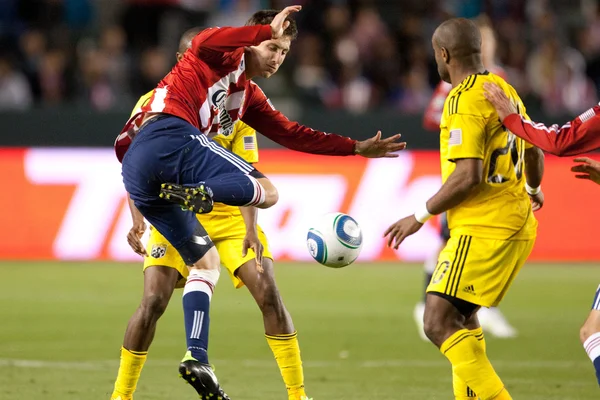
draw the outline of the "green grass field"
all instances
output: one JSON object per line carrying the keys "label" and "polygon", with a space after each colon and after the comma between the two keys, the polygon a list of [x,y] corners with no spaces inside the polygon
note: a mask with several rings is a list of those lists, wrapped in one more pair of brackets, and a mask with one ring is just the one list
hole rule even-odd
{"label": "green grass field", "polygon": [[[277,274],[281,291],[299,331],[308,392],[316,400],[452,399],[450,367],[445,358],[430,344],[419,340],[412,318],[412,311],[422,289],[421,268],[414,265],[375,264],[354,265],[341,270],[331,270],[321,266],[278,263]],[[108,263],[32,263],[0,262],[0,399],[108,400],[117,370],[119,350],[127,320],[138,304],[142,283],[140,265]],[[503,311],[520,332],[519,338],[512,340],[487,339],[490,358],[515,399],[542,400],[598,399],[599,393],[592,367],[578,340],[578,330],[586,315],[600,276],[596,267],[583,265],[533,265],[524,269],[503,304]],[[280,376],[264,338],[260,313],[245,289],[235,290],[224,273],[213,298],[210,353],[223,387],[234,400],[283,400],[287,398]],[[169,309],[162,319],[136,394],[136,400],[195,399],[195,392],[177,376],[177,366],[185,347],[180,299],[176,293]]]}

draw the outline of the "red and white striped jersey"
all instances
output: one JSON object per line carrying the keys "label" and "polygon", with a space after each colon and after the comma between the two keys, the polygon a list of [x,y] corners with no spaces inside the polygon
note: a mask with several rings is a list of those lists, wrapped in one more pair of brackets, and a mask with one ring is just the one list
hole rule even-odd
{"label": "red and white striped jersey", "polygon": [[265,136],[290,149],[317,154],[340,155],[354,155],[355,141],[349,138],[317,131],[290,121],[272,106],[270,102],[259,87],[245,77],[246,64],[243,47],[255,45],[271,38],[271,29],[269,25],[256,25],[237,28],[209,28],[199,33],[192,41],[192,46],[166,77],[161,81],[148,99],[128,121],[115,142],[117,157],[121,160],[139,129],[145,115],[156,113],[166,113],[184,119],[205,134],[220,134],[226,136],[232,134],[235,123],[239,118]]}

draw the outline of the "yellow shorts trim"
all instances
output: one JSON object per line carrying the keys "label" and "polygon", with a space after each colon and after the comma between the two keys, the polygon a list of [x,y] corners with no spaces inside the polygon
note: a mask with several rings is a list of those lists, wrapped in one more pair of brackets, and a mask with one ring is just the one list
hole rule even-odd
{"label": "yellow shorts trim", "polygon": [[[255,258],[254,252],[250,249],[246,256],[242,257],[243,240],[246,232],[245,225],[242,216],[217,215],[207,219],[208,214],[199,218],[209,236],[213,241],[220,256],[222,266],[226,268],[235,287],[239,288],[245,285],[236,275],[237,269],[247,262]],[[176,269],[182,277],[176,287],[183,287],[189,273],[188,269],[175,248],[155,229],[151,228],[149,239],[146,247],[149,256],[145,257],[143,269],[154,266],[164,266]],[[274,259],[269,249],[267,238],[262,229],[257,227],[259,239],[264,248],[263,257]]]}
{"label": "yellow shorts trim", "polygon": [[451,237],[439,256],[438,263],[426,292],[438,292],[482,306],[489,307],[498,305],[504,296],[532,250],[535,240],[503,240],[482,238],[465,235],[457,235]]}

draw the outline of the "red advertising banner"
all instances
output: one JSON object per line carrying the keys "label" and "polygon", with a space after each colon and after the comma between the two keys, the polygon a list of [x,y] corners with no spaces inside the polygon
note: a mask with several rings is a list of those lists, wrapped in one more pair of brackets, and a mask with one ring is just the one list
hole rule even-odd
{"label": "red advertising banner", "polygon": [[[426,224],[418,233],[406,240],[397,252],[386,248],[382,234],[390,223],[409,214],[440,187],[439,155],[432,151],[402,152],[399,158],[370,160],[358,157],[334,157],[314,156],[282,150],[263,150],[257,167],[274,181],[280,193],[280,202],[271,209],[260,211],[259,222],[267,234],[274,257],[282,259],[310,260],[304,239],[312,221],[327,212],[340,211],[352,215],[363,228],[364,244],[359,261],[388,260],[423,260],[440,239],[435,220]],[[125,239],[131,223],[118,163],[111,149],[0,149],[0,169],[5,172],[4,187],[0,196],[0,259],[140,260],[129,248]],[[567,261],[600,260],[600,244],[596,235],[600,220],[599,205],[600,187],[588,181],[575,180],[570,170],[572,160],[547,156],[545,177],[542,185],[546,196],[546,205],[536,215],[540,222],[539,234],[532,259],[548,261]]]}

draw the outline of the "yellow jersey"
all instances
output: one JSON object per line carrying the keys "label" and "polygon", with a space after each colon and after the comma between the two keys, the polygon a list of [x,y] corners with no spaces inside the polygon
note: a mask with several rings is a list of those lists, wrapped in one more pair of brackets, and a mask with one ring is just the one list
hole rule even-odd
{"label": "yellow jersey", "polygon": [[[244,123],[239,119],[234,126],[233,132],[226,136],[222,134],[217,134],[211,138],[221,146],[237,155],[249,163],[255,163],[259,160],[256,136],[256,131],[252,128]],[[199,214],[198,217],[203,223],[203,216],[209,216],[223,215],[234,216],[241,216],[239,207],[226,205],[221,203],[215,203],[212,211],[208,214]],[[152,97],[153,90],[140,97],[131,114],[132,116],[140,112],[143,105]]]}
{"label": "yellow jersey", "polygon": [[445,182],[454,170],[456,159],[474,158],[483,160],[483,179],[464,202],[448,211],[448,225],[453,234],[505,240],[512,239],[533,239],[536,235],[537,225],[525,187],[524,164],[524,149],[533,147],[504,128],[494,107],[484,96],[483,83],[488,82],[494,83],[501,87],[517,108],[521,114],[528,118],[522,101],[516,91],[502,78],[486,71],[485,73],[470,75],[450,92],[445,102],[440,127],[440,146],[442,181]]}

